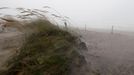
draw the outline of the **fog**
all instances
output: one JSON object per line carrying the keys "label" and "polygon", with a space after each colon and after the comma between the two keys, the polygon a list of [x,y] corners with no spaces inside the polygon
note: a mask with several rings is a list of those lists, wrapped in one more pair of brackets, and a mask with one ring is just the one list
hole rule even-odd
{"label": "fog", "polygon": [[[80,51],[82,55],[84,55],[86,61],[89,69],[91,68],[91,70],[89,71],[95,70],[96,75],[134,75],[134,34],[133,34],[134,30],[134,0],[0,0],[0,7],[5,7],[16,8],[20,7],[29,8],[44,9],[48,10],[47,9],[42,7],[47,6],[48,6],[57,11],[58,11],[58,15],[62,16],[66,16],[70,18],[69,20],[71,23],[70,25],[67,21],[67,25],[80,28],[85,28],[85,26],[88,27],[84,30],[75,28],[72,28],[76,34],[80,35],[80,41],[81,39],[80,45],[82,42],[87,49],[88,50],[82,51],[83,50]],[[6,53],[12,53],[7,51],[5,46],[7,42],[8,43],[13,43],[15,42],[11,40],[14,39],[14,35],[16,38],[16,35],[20,35],[21,33],[15,30],[13,30],[7,27],[4,33],[1,32],[0,37],[1,35],[0,42],[1,44],[0,49],[2,50],[0,54],[3,55],[4,59],[2,57],[0,60],[4,60],[1,62],[5,61],[5,58],[8,58]],[[11,9],[10,11],[10,9],[7,11],[0,10],[0,12],[4,13],[4,15],[9,13],[10,14],[12,13],[16,15],[15,11]],[[60,23],[55,19],[52,21],[56,21],[57,26]],[[62,20],[62,23],[59,25],[64,25]],[[124,32],[126,31],[133,31],[133,32]],[[81,74],[84,75],[89,75],[88,73],[86,74]],[[54,11],[50,13],[56,13]],[[89,28],[89,31],[85,30]],[[123,31],[117,31],[119,30],[125,30]],[[21,43],[17,40],[20,45]],[[51,16],[51,20],[52,14],[50,14]],[[8,40],[6,39],[11,38]],[[10,46],[10,44],[7,45]],[[6,48],[8,49],[10,49],[10,48]],[[15,49],[17,48],[12,48]],[[3,52],[6,51],[8,52]]]}
{"label": "fog", "polygon": [[0,0],[0,7],[18,7],[35,8],[42,8],[44,6],[48,6],[52,7],[61,13],[62,15],[70,17],[73,24],[71,25],[74,26],[81,27],[85,26],[86,23],[87,27],[100,28],[105,28],[110,29],[112,25],[117,29],[128,30],[133,30],[134,26],[134,13],[134,1],[132,0]]}

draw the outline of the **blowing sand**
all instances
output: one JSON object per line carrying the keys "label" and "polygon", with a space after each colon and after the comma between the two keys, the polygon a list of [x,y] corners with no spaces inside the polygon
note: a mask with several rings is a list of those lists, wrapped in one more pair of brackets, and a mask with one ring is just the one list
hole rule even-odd
{"label": "blowing sand", "polygon": [[96,70],[102,74],[100,75],[134,75],[134,34],[129,32],[117,32],[112,35],[110,32],[101,30],[102,31],[98,30],[85,31],[81,30],[80,33],[83,37],[83,39],[86,43],[88,47],[88,51],[85,55],[87,60],[90,65],[91,63],[92,68]]}

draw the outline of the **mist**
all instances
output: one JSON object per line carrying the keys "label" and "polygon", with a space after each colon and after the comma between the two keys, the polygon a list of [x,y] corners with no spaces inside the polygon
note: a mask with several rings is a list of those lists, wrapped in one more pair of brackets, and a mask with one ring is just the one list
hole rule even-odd
{"label": "mist", "polygon": [[[1,55],[0,62],[0,75],[10,75],[8,74],[17,75],[24,75],[25,73],[29,75],[37,75],[35,74],[43,75],[41,74],[48,75],[68,75],[67,72],[70,75],[134,75],[134,20],[134,0],[0,0],[0,57]],[[13,60],[12,64],[9,63],[7,67],[4,63],[9,60],[9,57],[14,57],[12,56],[17,56]],[[4,73],[3,68],[7,74],[1,74],[1,72]],[[13,71],[15,73],[9,73]]]}
{"label": "mist", "polygon": [[44,6],[49,6],[55,9],[59,12],[64,16],[66,16],[70,17],[72,24],[71,26],[80,27],[84,27],[85,25],[85,24],[90,28],[101,28],[110,29],[112,25],[113,26],[117,29],[122,30],[133,30],[134,26],[133,27],[134,21],[133,22],[134,16],[134,1],[132,0],[33,0],[1,0],[0,3],[1,7],[17,7],[34,8],[42,8]]}

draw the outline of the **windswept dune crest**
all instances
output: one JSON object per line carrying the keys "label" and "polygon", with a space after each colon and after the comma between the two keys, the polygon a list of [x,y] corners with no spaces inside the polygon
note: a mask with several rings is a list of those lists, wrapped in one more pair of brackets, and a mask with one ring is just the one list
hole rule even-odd
{"label": "windswept dune crest", "polygon": [[[86,58],[89,63],[91,63],[92,68],[98,71],[101,75],[133,75],[134,73],[134,45],[133,47],[134,43],[134,36],[131,34],[127,32],[124,34],[120,32],[121,33],[114,33],[113,35],[109,33],[105,32],[101,32],[96,30],[88,31],[84,32],[86,31],[81,30],[80,33],[83,37],[83,38],[86,42],[89,50],[87,54],[86,52]],[[129,34],[126,34],[127,33]]]}

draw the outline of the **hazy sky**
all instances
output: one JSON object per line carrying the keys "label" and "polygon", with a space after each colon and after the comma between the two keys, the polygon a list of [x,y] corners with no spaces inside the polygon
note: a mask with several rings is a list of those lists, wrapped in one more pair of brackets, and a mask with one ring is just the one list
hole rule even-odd
{"label": "hazy sky", "polygon": [[121,28],[129,28],[134,29],[134,0],[0,0],[0,6],[19,7],[37,8],[42,8],[40,7],[45,6],[47,5],[54,8],[58,11],[63,15],[70,17],[74,22],[76,25],[80,26],[84,26],[86,23],[88,27],[111,27],[111,25],[117,26]]}

